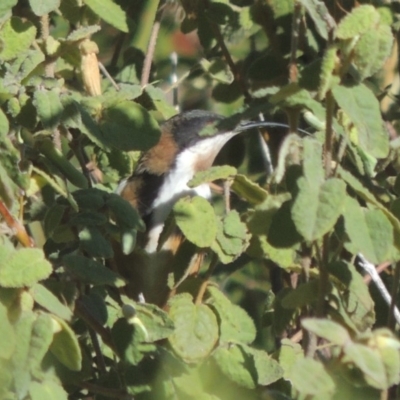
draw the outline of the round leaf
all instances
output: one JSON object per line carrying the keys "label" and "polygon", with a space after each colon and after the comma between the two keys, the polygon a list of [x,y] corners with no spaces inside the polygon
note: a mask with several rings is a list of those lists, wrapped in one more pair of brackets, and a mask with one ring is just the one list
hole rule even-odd
{"label": "round leaf", "polygon": [[104,140],[107,144],[123,151],[138,150],[147,150],[154,146],[158,141],[160,136],[160,130],[157,123],[153,117],[140,105],[130,101],[123,101],[115,105],[109,107],[104,110],[100,124],[101,131],[103,132]]}
{"label": "round leaf", "polygon": [[211,246],[217,234],[217,225],[214,210],[208,201],[201,197],[197,196],[192,198],[182,198],[174,205],[174,214],[176,222],[178,226],[188,240],[197,246],[202,248]]}
{"label": "round leaf", "polygon": [[170,343],[176,354],[186,362],[198,362],[207,357],[214,347],[218,339],[218,326],[217,319],[215,315],[208,306],[202,304],[198,305],[193,304],[192,299],[190,295],[180,295],[173,298],[170,303],[170,309],[169,314],[175,326],[175,331],[169,338]]}

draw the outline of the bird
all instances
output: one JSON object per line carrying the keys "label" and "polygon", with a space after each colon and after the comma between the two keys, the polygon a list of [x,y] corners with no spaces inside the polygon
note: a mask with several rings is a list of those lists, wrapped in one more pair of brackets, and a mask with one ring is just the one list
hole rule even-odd
{"label": "bird", "polygon": [[[161,273],[156,271],[154,265],[161,260],[166,264],[166,260],[175,254],[182,241],[182,236],[176,230],[160,249],[159,240],[165,223],[176,201],[185,196],[200,196],[207,199],[211,199],[211,190],[209,184],[205,183],[193,188],[189,187],[188,183],[196,173],[210,168],[221,149],[230,139],[242,132],[251,128],[261,126],[289,126],[272,122],[258,122],[246,121],[233,128],[224,128],[217,126],[225,119],[220,115],[209,111],[197,110],[192,110],[177,114],[160,125],[161,135],[157,144],[149,150],[142,154],[132,175],[121,181],[116,190],[118,194],[136,208],[147,227],[139,242],[141,250],[131,257],[130,264],[123,274],[129,280],[135,297],[143,288],[146,300],[154,295],[155,287],[148,282],[155,279],[154,275]],[[211,135],[200,134],[207,128],[216,131]],[[153,267],[141,267],[145,258]],[[121,258],[117,262],[126,264],[126,259]],[[167,271],[163,272],[165,281]],[[161,257],[156,256],[161,252]]]}

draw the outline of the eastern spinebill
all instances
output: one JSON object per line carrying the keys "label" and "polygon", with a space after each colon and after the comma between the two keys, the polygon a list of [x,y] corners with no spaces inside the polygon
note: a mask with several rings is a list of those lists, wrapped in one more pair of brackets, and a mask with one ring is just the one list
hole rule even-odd
{"label": "eastern spinebill", "polygon": [[[207,111],[194,110],[178,114],[165,122],[161,126],[161,136],[158,144],[142,155],[132,176],[122,181],[116,191],[133,206],[138,210],[146,225],[145,237],[142,242],[145,253],[151,255],[159,251],[158,242],[166,220],[174,204],[180,197],[196,195],[209,199],[212,195],[209,185],[205,183],[193,188],[188,188],[188,183],[197,172],[205,170],[209,168],[224,145],[234,136],[248,129],[261,126],[280,127],[287,127],[287,125],[271,122],[243,122],[233,129],[218,128],[218,123],[222,121],[224,117]],[[217,132],[210,136],[199,134],[210,125],[217,125]],[[161,248],[175,254],[176,249],[171,248],[171,243]],[[129,280],[139,278],[130,274]],[[136,285],[132,282],[141,291],[139,280]],[[175,245],[181,241],[174,240]],[[146,272],[147,279],[151,279]],[[133,264],[132,268],[137,269]]]}

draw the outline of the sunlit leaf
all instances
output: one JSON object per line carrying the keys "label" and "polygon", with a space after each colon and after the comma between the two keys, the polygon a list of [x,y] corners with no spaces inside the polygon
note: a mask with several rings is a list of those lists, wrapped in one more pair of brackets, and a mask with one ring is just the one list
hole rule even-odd
{"label": "sunlit leaf", "polygon": [[192,198],[181,198],[174,206],[173,210],[176,222],[179,228],[180,228],[187,239],[199,247],[209,247],[215,239],[217,232],[217,227],[215,214],[213,208],[207,200],[201,197],[197,196]]}
{"label": "sunlit leaf", "polygon": [[111,25],[123,32],[128,32],[127,18],[125,13],[114,1],[110,0],[84,0],[84,3],[94,12]]}
{"label": "sunlit leaf", "polygon": [[216,316],[208,306],[202,304],[194,305],[190,295],[186,294],[175,296],[170,302],[169,315],[175,326],[175,331],[168,339],[175,353],[186,362],[198,362],[204,359],[212,350],[218,339],[218,324]]}

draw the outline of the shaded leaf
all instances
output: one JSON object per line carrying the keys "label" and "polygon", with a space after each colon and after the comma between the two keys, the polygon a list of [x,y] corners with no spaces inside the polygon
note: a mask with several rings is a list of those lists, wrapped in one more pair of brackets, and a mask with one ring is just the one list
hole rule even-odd
{"label": "shaded leaf", "polygon": [[80,255],[66,255],[63,259],[66,266],[71,272],[83,282],[95,285],[111,285],[117,287],[125,286],[125,281],[118,275],[98,262]]}
{"label": "shaded leaf", "polygon": [[333,18],[330,14],[326,6],[322,1],[312,0],[299,0],[300,3],[305,7],[311,18],[315,24],[317,30],[321,37],[327,40],[328,38],[329,31],[335,27],[335,22]]}
{"label": "shaded leaf", "polygon": [[158,141],[160,136],[160,130],[157,123],[154,118],[150,115],[148,111],[138,104],[130,101],[124,101],[104,109],[100,123],[100,128],[102,132],[103,142],[110,146],[123,151],[138,150],[147,150],[154,146]]}
{"label": "shaded leaf", "polygon": [[114,254],[112,247],[110,243],[103,235],[100,230],[93,226],[88,226],[79,231],[79,239],[81,248],[91,256],[94,257],[108,258],[112,258]]}

